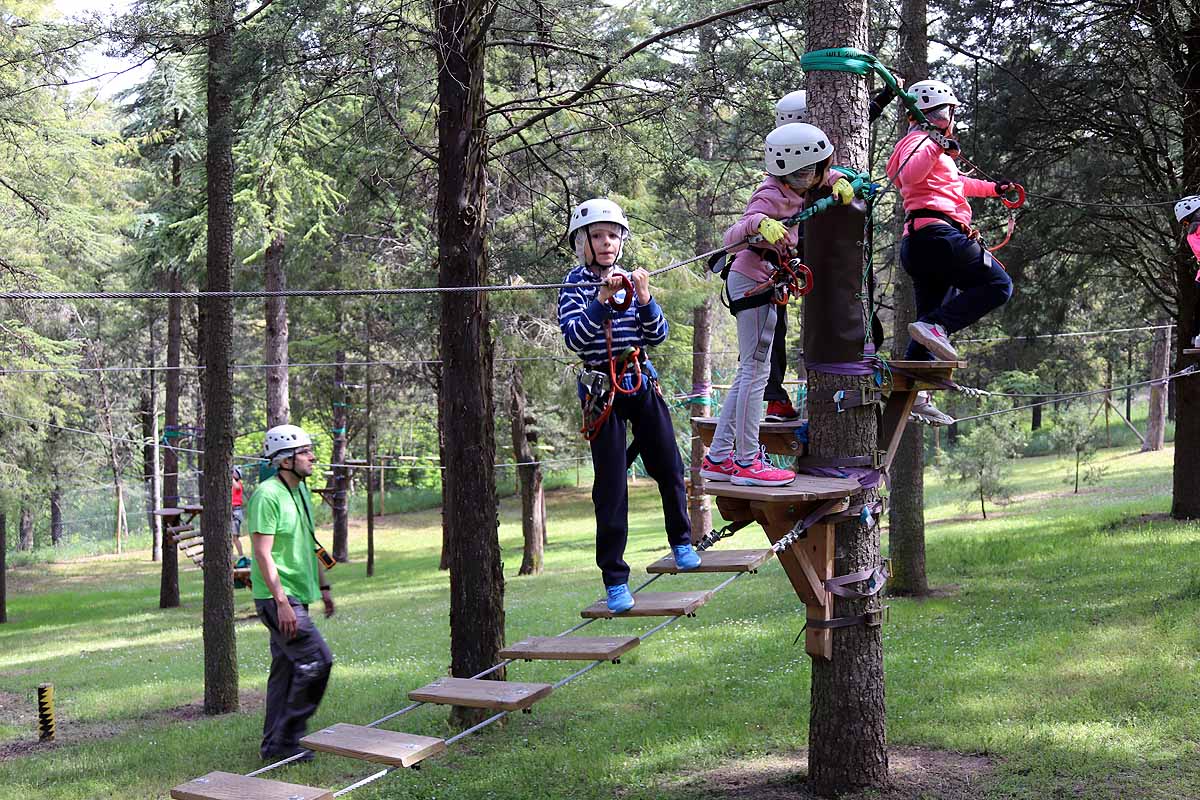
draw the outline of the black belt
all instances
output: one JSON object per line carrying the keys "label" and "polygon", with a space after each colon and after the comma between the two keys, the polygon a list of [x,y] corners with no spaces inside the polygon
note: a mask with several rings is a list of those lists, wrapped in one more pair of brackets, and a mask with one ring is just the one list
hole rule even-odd
{"label": "black belt", "polygon": [[[904,224],[907,228],[913,220],[920,219],[935,219],[950,225],[964,235],[970,236],[971,229],[947,214],[943,212],[931,209],[917,209],[906,213]],[[910,228],[910,233],[916,233],[916,228]]]}

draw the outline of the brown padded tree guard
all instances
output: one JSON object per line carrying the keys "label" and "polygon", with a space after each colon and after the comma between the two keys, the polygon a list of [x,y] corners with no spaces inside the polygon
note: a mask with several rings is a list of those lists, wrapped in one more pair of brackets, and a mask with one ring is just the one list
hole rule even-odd
{"label": "brown padded tree guard", "polygon": [[813,290],[803,299],[804,356],[807,364],[861,361],[865,336],[862,314],[863,271],[862,246],[866,217],[866,204],[857,198],[851,206],[839,206],[809,219],[805,224],[805,247],[804,260],[813,273]]}

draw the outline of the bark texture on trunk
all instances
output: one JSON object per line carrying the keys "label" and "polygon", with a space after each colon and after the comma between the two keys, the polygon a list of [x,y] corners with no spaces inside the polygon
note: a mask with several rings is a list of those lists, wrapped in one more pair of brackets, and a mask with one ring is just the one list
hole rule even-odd
{"label": "bark texture on trunk", "polygon": [[[882,638],[880,628],[858,625],[834,631],[832,660],[813,659],[809,743],[809,781],[817,794],[832,796],[859,788],[885,786],[888,779]],[[861,168],[867,166],[868,130],[868,92],[864,79],[848,73],[819,71],[807,73],[808,102],[811,118],[826,132],[835,148],[834,163]],[[867,405],[838,414],[830,403],[810,405],[810,452],[817,457],[849,457],[873,453],[878,446],[878,424],[875,409]],[[810,50],[848,46],[868,50],[866,0],[812,0],[807,7],[807,46]],[[838,524],[834,571],[839,575],[875,567],[880,563],[879,527],[855,521]],[[872,387],[872,378],[839,376],[810,370],[807,378],[813,394],[843,389],[855,391]],[[834,617],[857,615],[875,606],[878,600],[835,598]],[[863,257],[860,245],[845,252],[845,270],[860,270]],[[875,489],[852,497],[851,503],[870,502],[879,496]],[[843,312],[857,317],[861,312],[857,305]],[[815,334],[806,321],[805,338],[812,339]],[[819,228],[811,224],[806,229],[806,236]]]}
{"label": "bark texture on trunk", "polygon": [[34,544],[33,508],[29,504],[22,504],[19,511],[18,545],[17,549],[20,551],[32,551]]}
{"label": "bark texture on trunk", "polygon": [[546,519],[542,470],[532,443],[536,443],[537,435],[534,418],[527,410],[523,381],[523,373],[519,362],[513,362],[510,387],[510,406],[511,428],[514,461],[518,464],[517,471],[519,480],[522,509],[523,550],[522,561],[518,575],[534,575],[541,574],[543,566]]}
{"label": "bark texture on trunk", "polygon": [[[287,312],[287,297],[266,297],[265,304],[266,323],[265,332],[264,363],[271,365],[266,370],[266,382],[267,428],[290,423],[289,389],[288,376],[289,334]],[[265,288],[269,291],[284,291],[287,286],[284,257],[285,249],[285,235],[281,232],[275,235],[268,247],[264,256]]]}
{"label": "bark texture on trunk", "polygon": [[7,544],[7,515],[0,510],[0,623],[8,622],[7,613],[7,590],[6,579],[7,575],[6,566]]}
{"label": "bark texture on trunk", "polygon": [[[451,673],[466,678],[495,664],[504,641],[504,583],[499,545],[494,467],[495,457],[492,356],[486,293],[453,292],[441,294],[440,349],[443,363],[440,408],[445,436],[444,525],[447,529],[451,593]],[[484,50],[493,6],[482,0],[445,0],[435,7],[438,107],[438,188],[436,205],[440,286],[479,285],[487,282],[484,92]],[[472,724],[483,716],[481,710],[455,707],[450,717],[456,725]],[[504,669],[490,676],[502,681]]]}
{"label": "bark texture on trunk", "polygon": [[63,525],[62,502],[63,492],[57,472],[54,476],[55,483],[51,490],[49,499],[50,507],[50,533],[52,546],[57,547],[61,544],[63,536]]}
{"label": "bark texture on trunk", "polygon": [[[200,516],[205,555],[203,573],[204,710],[207,715],[237,711],[239,705],[231,546],[231,458],[233,447],[233,392],[231,358],[233,325],[232,300],[225,298],[204,298],[201,303],[204,332],[203,400],[205,420],[202,496],[206,512]],[[234,168],[232,151],[234,130],[233,97],[233,34],[234,0],[209,0],[210,36],[208,41],[207,132],[207,290],[217,292],[231,290],[234,233],[233,192]]]}
{"label": "bark texture on trunk", "polygon": [[1155,331],[1151,367],[1151,378],[1160,382],[1151,384],[1146,437],[1141,449],[1143,452],[1160,450],[1164,448],[1167,404],[1167,385],[1165,379],[1169,372],[1170,354],[1170,329],[1163,328]]}
{"label": "bark texture on trunk", "polygon": [[[161,518],[152,512],[160,507],[161,487],[157,456],[158,452],[157,389],[156,370],[150,369],[145,377],[139,401],[139,412],[142,433],[143,483],[145,494],[145,513],[151,538],[151,557],[153,562],[160,562],[162,549],[162,537]],[[151,336],[151,344],[148,350],[148,365],[154,366],[154,357],[153,336]]]}
{"label": "bark texture on trunk", "polygon": [[[902,436],[890,473],[889,516],[889,554],[893,562],[888,591],[902,595],[922,595],[928,592],[925,556],[924,496],[924,426],[910,423]],[[926,0],[902,0],[898,68],[910,84],[928,77]],[[896,277],[893,343],[893,358],[902,359],[909,343],[907,326],[916,320],[915,297],[911,280],[900,264],[897,246],[894,273]],[[897,205],[895,226],[898,234],[903,224],[904,210]],[[901,134],[907,129],[906,117],[901,114]]]}
{"label": "bark texture on trunk", "polygon": [[333,534],[332,555],[338,561],[344,563],[349,561],[348,550],[348,497],[350,481],[350,469],[345,465],[348,454],[348,411],[349,393],[346,386],[346,352],[340,346],[335,356],[334,383],[332,395],[336,399],[332,411],[333,428],[332,469],[326,485],[333,492],[328,492],[333,522]]}

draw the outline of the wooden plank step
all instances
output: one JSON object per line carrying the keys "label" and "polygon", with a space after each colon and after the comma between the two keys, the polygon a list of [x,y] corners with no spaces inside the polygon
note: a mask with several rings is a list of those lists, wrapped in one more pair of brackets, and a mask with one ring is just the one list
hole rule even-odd
{"label": "wooden plank step", "polygon": [[152,512],[154,515],[166,517],[175,517],[183,514],[184,510],[180,508],[170,507],[156,509]]}
{"label": "wooden plank step", "polygon": [[193,532],[175,535],[170,538],[177,544],[181,544],[190,540],[198,540],[202,541],[202,532],[198,531],[191,531]]}
{"label": "wooden plank step", "polygon": [[251,572],[250,568],[233,568],[233,576],[235,580],[240,579],[247,581],[251,580]]}
{"label": "wooden plank step", "polygon": [[407,768],[446,750],[445,739],[422,736],[343,723],[338,723],[330,727],[311,734],[301,739],[300,745],[311,750],[331,753],[342,756]]}
{"label": "wooden plank step", "polygon": [[200,504],[186,504],[182,506],[182,510],[187,513],[193,514],[197,514],[202,513],[204,507]]}
{"label": "wooden plank step", "polygon": [[[796,456],[802,454],[803,446],[797,438],[796,433],[807,420],[794,420],[786,422],[770,422],[764,421],[760,424],[759,435],[760,443],[766,446],[768,453],[789,456]],[[717,417],[691,417],[693,429],[706,446],[710,446],[714,435],[717,422]]]}
{"label": "wooden plank step", "polygon": [[541,683],[529,683],[445,677],[434,681],[426,686],[409,692],[409,699],[424,702],[511,711],[524,709],[553,692],[553,685]]}
{"label": "wooden plank step", "polygon": [[801,502],[847,497],[861,491],[859,483],[852,479],[798,475],[790,485],[776,487],[740,486],[727,482],[704,481],[702,489],[705,493],[720,497],[729,497],[750,500],[758,500],[778,503]]}
{"label": "wooden plank step", "polygon": [[165,529],[167,533],[174,535],[195,530],[194,526],[190,524],[169,526]]}
{"label": "wooden plank step", "polygon": [[325,789],[258,778],[247,777],[230,773],[216,771],[170,789],[170,797],[179,800],[331,800],[334,793]]}
{"label": "wooden plank step", "polygon": [[616,616],[609,611],[605,600],[600,600],[580,612],[583,618],[599,618],[690,615],[712,597],[712,590],[683,592],[652,592],[634,594],[635,604],[630,610]]}
{"label": "wooden plank step", "polygon": [[693,570],[679,570],[672,555],[667,555],[647,567],[647,572],[673,574],[687,572],[754,572],[775,554],[769,549],[745,550],[707,550],[700,553],[701,565]]}
{"label": "wooden plank step", "polygon": [[[967,361],[907,361],[901,360],[887,362],[893,369],[890,383],[893,390],[906,391],[944,388],[933,381],[946,381],[952,378],[954,370],[967,367]],[[885,371],[885,381],[888,376]]]}
{"label": "wooden plank step", "polygon": [[1200,354],[1200,348],[1184,348],[1182,352],[1185,355],[1196,355]]}
{"label": "wooden plank step", "polygon": [[562,637],[531,637],[502,649],[499,654],[501,658],[533,660],[615,660],[639,644],[641,638],[634,636],[612,637],[587,637],[566,636]]}

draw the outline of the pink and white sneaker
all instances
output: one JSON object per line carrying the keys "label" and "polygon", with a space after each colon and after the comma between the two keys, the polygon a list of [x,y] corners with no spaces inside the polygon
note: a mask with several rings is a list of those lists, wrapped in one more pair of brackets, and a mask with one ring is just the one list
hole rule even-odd
{"label": "pink and white sneaker", "polygon": [[719,464],[711,459],[706,454],[702,460],[700,474],[703,479],[716,482],[728,482],[735,473],[736,467],[732,454]]}
{"label": "pink and white sneaker", "polygon": [[748,466],[742,466],[733,461],[734,471],[730,479],[731,484],[742,486],[781,486],[789,484],[795,480],[795,473],[789,470],[778,468],[763,460],[761,456]]}
{"label": "pink and white sneaker", "polygon": [[947,333],[942,326],[918,321],[908,325],[908,330],[910,337],[918,342],[939,359],[946,361],[958,361],[958,354],[949,341]]}

